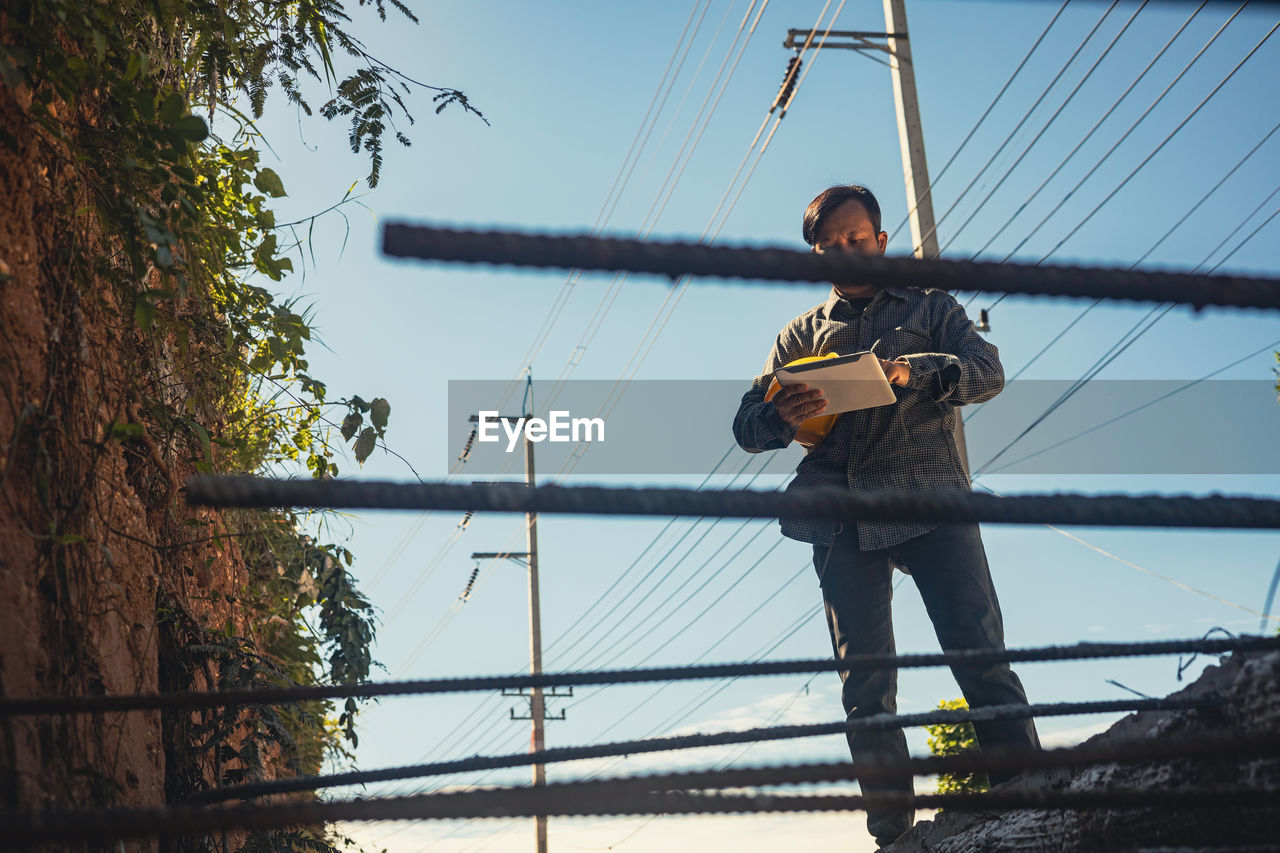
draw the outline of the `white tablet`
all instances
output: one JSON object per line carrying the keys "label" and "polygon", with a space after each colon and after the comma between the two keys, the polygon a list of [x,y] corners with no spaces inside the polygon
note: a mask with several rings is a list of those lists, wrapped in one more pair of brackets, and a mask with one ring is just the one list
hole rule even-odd
{"label": "white tablet", "polygon": [[774,376],[782,387],[802,384],[821,390],[829,405],[819,415],[835,414],[896,403],[896,396],[882,369],[878,358],[868,351],[845,356],[824,359],[790,367],[782,367],[775,370]]}

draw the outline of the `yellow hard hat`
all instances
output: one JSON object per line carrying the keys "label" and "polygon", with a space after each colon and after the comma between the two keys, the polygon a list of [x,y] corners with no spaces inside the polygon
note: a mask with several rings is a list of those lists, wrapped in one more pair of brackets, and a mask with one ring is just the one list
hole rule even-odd
{"label": "yellow hard hat", "polygon": [[[834,414],[816,416],[802,421],[794,440],[806,448],[806,452],[810,451],[826,437],[834,425],[839,415]],[[783,367],[790,367],[838,357],[837,353],[799,358],[788,363]],[[782,387],[775,377],[771,382],[766,392],[765,401],[771,401]]]}

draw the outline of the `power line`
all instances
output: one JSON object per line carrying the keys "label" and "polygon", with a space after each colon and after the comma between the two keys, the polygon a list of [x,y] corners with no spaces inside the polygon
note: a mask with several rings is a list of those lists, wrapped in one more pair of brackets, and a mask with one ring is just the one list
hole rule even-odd
{"label": "power line", "polygon": [[[1142,335],[1158,322],[1174,306],[1170,305],[1165,308],[1164,313],[1147,323],[1149,319],[1159,310],[1159,306],[1153,307],[1106,352],[1099,356],[1091,366],[1037,416],[1023,430],[980,466],[974,469],[973,475],[978,476],[986,472],[992,464],[998,460],[1015,445],[1033,431],[1090,382],[1103,370],[1112,363]],[[1139,330],[1144,323],[1148,324]]]}
{"label": "power line", "polygon": [[[1248,4],[1246,0],[1216,31],[1177,75],[1107,151],[1063,197],[1053,209],[1002,259],[1001,263],[1008,262],[1066,203],[1096,172],[1190,70]],[[1235,73],[1260,46],[1262,41],[1245,58],[1137,167],[1094,209],[1093,213],[1100,209],[1174,136]],[[1057,251],[1085,222],[1087,218],[1079,223],[1046,254],[1037,262],[1037,266]],[[1001,302],[1007,294],[1003,294],[988,307],[988,311]]]}
{"label": "power line", "polygon": [[[610,220],[618,202],[626,188],[663,110],[684,62],[710,5],[708,0],[692,36],[686,38],[698,12],[698,3],[692,7],[688,19],[643,117],[592,227],[592,233],[597,233]],[[537,358],[563,312],[573,288],[581,276],[581,271],[576,270],[571,272],[538,331],[522,363],[531,365]],[[675,74],[671,74],[677,56],[681,57]],[[661,103],[656,113],[653,108],[657,103],[661,95]],[[514,386],[514,381],[504,398],[509,395]]]}
{"label": "power line", "polygon": [[[561,650],[561,654],[566,655],[589,637],[606,622],[610,623],[609,629],[593,641],[595,646],[602,644],[606,638],[640,606],[692,552],[723,519],[713,518],[710,525],[704,531],[702,535],[644,597],[631,608],[621,619],[617,618],[612,608],[602,611],[595,622],[567,647]],[[698,524],[707,519],[697,519],[640,579],[636,581],[613,607],[621,606],[622,602],[634,595],[657,570],[682,544],[691,535]],[[619,583],[639,562],[639,556],[627,569],[617,577]],[[734,480],[743,473],[753,460],[749,459],[734,476]],[[585,655],[580,657],[570,666],[578,666],[585,657],[590,657],[594,648]],[[585,611],[590,612],[597,608],[604,596]],[[656,536],[645,549],[641,556],[658,540]],[[748,482],[749,486],[761,472],[757,472]],[[560,636],[567,636],[572,627]],[[610,588],[611,590],[617,585],[616,581]],[[581,617],[574,624],[581,622]],[[705,486],[707,479],[701,484]]]}
{"label": "power line", "polygon": [[[696,149],[712,119],[745,51],[748,41],[743,41],[732,66],[713,102],[711,98],[716,89],[736,45],[736,37],[724,58],[717,73],[700,106],[697,117],[691,125],[679,150],[669,169],[658,194],[651,205],[645,221],[656,223],[660,219]],[[748,40],[754,33],[756,26],[767,5],[767,1],[761,7],[747,34]],[[740,26],[738,37],[743,34]],[[825,14],[826,6],[820,14]],[[650,225],[650,234],[654,225]],[[688,155],[684,156],[687,147]],[[688,146],[692,139],[692,147]],[[827,7],[831,1],[827,0]]]}
{"label": "power line", "polygon": [[383,625],[389,623],[393,620],[412,604],[412,597],[425,585],[466,530],[466,527],[458,526],[450,534],[437,552],[417,576],[409,587],[397,596],[397,601],[383,621]]}
{"label": "power line", "polygon": [[[554,383],[547,404],[557,398],[565,383],[594,339],[628,277],[623,274],[614,277],[588,323],[581,338]],[[752,0],[721,64],[719,71],[690,127],[690,134],[702,120],[704,131],[720,101],[718,95],[710,113],[707,112],[707,100],[719,81],[729,57],[733,55],[739,39],[743,36],[746,23],[756,3]],[[655,213],[652,204],[648,213],[636,233],[637,239],[646,240],[656,225],[661,212]],[[737,59],[741,58],[761,16],[768,4],[768,0],[764,0],[746,33],[746,38],[738,49]],[[672,193],[684,171],[681,167],[680,175],[675,177],[675,183],[670,183],[673,177],[670,169],[654,200],[655,206],[670,184]],[[721,96],[727,87],[739,63],[735,60],[720,88]],[[699,133],[697,139],[688,151],[685,164],[692,156],[703,134]],[[672,170],[682,155],[677,154]],[[681,154],[685,153],[682,146]]]}
{"label": "power line", "polygon": [[1119,0],[1112,0],[1102,15],[1030,107],[1024,113],[1022,117],[970,182],[936,222],[931,230],[926,234],[921,235],[922,241],[936,232],[937,227],[944,221],[993,164],[1006,147],[1051,91],[1118,5]]}
{"label": "power line", "polygon": [[[739,678],[730,678],[719,684],[709,685],[703,696],[688,704],[654,727],[653,731],[672,728],[682,723],[694,713],[730,687]],[[814,607],[808,605],[797,619],[785,627],[762,647],[757,653],[756,659],[762,661],[795,635],[807,624],[811,624],[817,612]]]}
{"label": "power line", "polygon": [[[618,575],[613,584],[597,599],[595,603],[584,610],[570,627],[552,642],[548,650],[567,637],[572,630],[585,618],[592,613],[595,609],[630,572],[643,556],[674,523],[674,518],[663,529],[650,543],[628,569]],[[707,485],[720,467],[727,459],[733,448],[731,447],[720,459],[697,488],[702,489]],[[482,703],[473,713],[473,717],[481,713],[488,701]],[[732,482],[745,471],[746,464],[729,480]],[[495,720],[485,731],[491,731],[499,722]]]}
{"label": "power line", "polygon": [[[1177,126],[1120,181],[1105,196],[1085,217],[1067,232],[1044,258],[1054,253],[1122,189],[1163,149],[1234,76],[1256,53],[1270,38],[1280,26],[1278,21],[1263,37],[1201,101],[1179,122]],[[1230,23],[1230,18],[1223,28]],[[1054,211],[1060,209],[1061,203]]]}
{"label": "power line", "polygon": [[[669,291],[658,311],[623,370],[624,377],[615,382],[605,403],[601,410],[601,414],[606,417],[612,412],[658,339],[682,298],[690,283],[690,279],[686,277],[683,282],[678,282],[676,287]],[[718,214],[741,171],[741,163],[699,239],[699,243],[713,242],[717,239],[769,145],[783,118],[814,64],[815,59],[804,70],[796,84],[792,88],[773,127],[763,143],[751,169],[738,187],[737,193],[713,232],[712,227]],[[824,45],[835,23],[844,7],[846,0],[841,1],[816,47],[819,52]],[[571,472],[587,446],[580,443],[576,451],[566,462],[558,476]],[[829,0],[821,11],[817,22],[806,37],[801,53],[811,45],[813,34],[820,26],[830,4]],[[743,160],[750,156],[751,150],[763,129],[763,123]],[[760,17],[758,16],[751,29],[752,34]],[[712,231],[709,242],[706,234]],[[669,301],[671,308],[666,308]],[[647,338],[648,345],[643,344]],[[735,59],[734,68],[738,65]]]}
{"label": "power line", "polygon": [[[719,647],[733,636],[784,591],[812,569],[810,561],[806,560],[798,571],[730,628],[720,634],[719,638],[694,659],[693,664],[706,659]],[[794,620],[782,634],[766,643],[750,657],[756,660],[763,659],[797,631],[809,620],[812,614],[811,608],[806,607],[798,620]],[[625,715],[600,733],[597,737],[610,730],[642,708],[675,682],[668,681],[640,702],[633,704]],[[682,712],[686,717],[709,702],[719,691],[713,693],[704,693],[701,701],[695,700],[693,707],[686,705]],[[596,692],[570,703],[568,707],[573,708],[601,694]],[[657,649],[645,656],[641,663],[651,660],[661,649]],[[744,572],[744,577],[763,562],[763,557]],[[677,637],[694,624],[694,620],[672,635]],[[473,747],[466,747],[458,751],[464,754],[470,754]],[[712,607],[727,594],[727,590],[708,607]],[[648,733],[652,734],[663,728],[659,726]],[[490,731],[498,722],[494,721],[489,727]]]}
{"label": "power line", "polygon": [[941,250],[944,251],[955,241],[999,190],[1050,128],[1105,59],[1148,4],[1149,0],[1142,0],[1128,19],[1050,117],[1017,157],[1011,165],[1004,169],[1000,178],[953,233]]}
{"label": "power line", "polygon": [[[612,583],[593,602],[583,609],[577,618],[554,639],[547,646],[548,653],[567,637],[621,584],[623,580],[639,563],[649,551],[677,521],[673,518],[653,537],[626,569],[615,575]],[[705,488],[721,465],[727,460],[734,448],[730,447],[696,488],[700,490]],[[734,480],[745,470],[745,466],[732,476]]]}
{"label": "power line", "polygon": [[[772,595],[768,596],[727,631],[722,632],[719,638],[693,660],[691,664],[697,664],[706,659],[715,650],[755,617],[759,612],[774,601],[776,597],[793,584],[807,571],[811,571],[811,563],[807,560],[799,571],[786,580]],[[676,682],[670,680],[660,686],[647,697],[631,706],[625,714],[595,735],[598,739],[635,713]],[[760,660],[775,648],[776,637],[749,655],[749,659]],[[597,692],[584,697],[573,703],[570,707],[576,707],[594,696],[601,695]],[[808,618],[812,611],[807,606],[801,618]],[[659,730],[660,726],[650,730],[649,735]],[[791,626],[798,624],[798,620],[792,620]],[[645,663],[649,658],[647,657],[639,663]]]}
{"label": "power line", "polygon": [[[694,5],[690,13],[642,119],[592,227],[594,234],[607,222],[617,198],[624,190],[644,148],[679,74],[678,67],[674,76],[670,74],[683,45],[685,57],[697,34],[697,27],[689,37],[689,31],[698,13],[698,5]],[[535,335],[534,340],[521,364],[531,364],[548,337],[568,301],[575,281],[575,272],[571,272],[552,306]],[[419,530],[430,513],[422,516],[393,549],[392,556],[388,558],[383,568],[374,579],[373,584],[383,577]],[[522,368],[519,375],[511,381],[498,404],[500,410],[520,379],[526,371]],[[439,560],[457,538],[452,535],[435,559],[429,563],[428,574],[433,570]],[[449,471],[450,477],[460,469],[463,459],[459,459]],[[702,10],[702,17],[698,17],[698,28],[710,5],[708,0]],[[655,115],[654,108],[659,100],[662,95],[662,104]],[[414,589],[419,588],[426,579],[420,578]],[[405,603],[406,596],[401,599],[401,605]],[[644,133],[647,125],[650,133]],[[653,122],[648,121],[652,114]],[[641,144],[642,133],[645,139]],[[683,66],[683,57],[679,60]]]}
{"label": "power line", "polygon": [[[743,522],[694,572],[661,602],[653,607],[646,616],[636,621],[637,625],[615,643],[620,643],[638,630],[654,631],[677,611],[673,611],[656,624],[651,622],[662,608],[718,556],[740,532],[755,522],[749,519]],[[591,658],[581,665],[590,667],[607,655],[613,661],[626,652],[625,648],[614,654],[612,648],[603,645],[605,640],[630,618],[671,576],[685,558],[683,556],[646,594],[637,601],[620,617],[613,618],[609,631],[596,641],[596,645],[586,657]],[[691,548],[686,557],[704,541],[712,528],[709,527]],[[762,526],[747,544],[755,540],[767,527]],[[731,560],[723,565],[728,566]]]}
{"label": "power line", "polygon": [[[940,170],[929,183],[920,197],[921,201],[931,196],[932,189],[945,174],[966,146],[1014,81],[1056,23],[1069,4],[1070,0],[1065,0],[993,99]],[[890,243],[908,222],[918,206],[918,201],[910,209],[889,237]]]}
{"label": "power line", "polygon": [[[650,659],[668,647],[692,627],[699,622],[701,616],[709,612],[715,607],[771,555],[783,542],[783,538],[778,538],[773,544],[711,602],[703,607],[700,612],[687,622],[678,630],[667,635],[661,644],[650,652],[646,659]],[[685,600],[658,623],[663,624],[682,609],[687,604],[691,602],[717,577],[762,533],[772,527],[761,527],[759,531],[728,561],[694,590]]]}
{"label": "power line", "polygon": [[[781,707],[766,723],[766,727],[772,727],[779,721],[802,694],[807,694],[809,686],[816,676],[812,676],[805,683],[802,689],[797,691],[786,704]],[[632,838],[652,823],[659,815],[651,815],[638,826],[622,838],[610,845],[606,849],[613,850]],[[723,770],[733,766],[746,755],[754,744],[748,743],[736,756],[717,765],[715,769]]]}
{"label": "power line", "polygon": [[[574,349],[554,382],[548,398],[549,403],[557,398],[569,376],[580,362],[581,358],[590,346],[626,282],[626,276],[616,275],[609,285],[588,322],[578,344]],[[669,184],[673,193],[676,184],[671,184],[672,173],[681,159],[693,130],[703,118],[708,97],[715,89],[728,59],[732,54],[755,5],[755,0],[751,0],[741,22],[699,111],[695,115],[684,143],[676,156],[647,213],[636,232],[637,238],[645,239],[656,225],[657,217],[653,215],[655,208]],[[663,144],[694,87],[703,65],[712,52],[719,35],[719,28],[715,36],[708,45],[698,69],[686,90],[679,107],[669,121],[662,138]],[[654,161],[655,157],[646,168],[645,177]],[[731,8],[727,7],[726,18]]]}
{"label": "power line", "polygon": [[[974,471],[975,476],[988,471],[991,465],[1077,393],[1103,370],[1115,361],[1118,357],[1171,311],[1174,305],[1169,303],[1158,315],[1151,319],[1160,310],[1160,306],[1155,306],[1118,340],[1108,352],[1104,354],[1083,374],[1020,433]],[[1210,251],[1192,272],[1197,272],[1205,266],[1213,256],[1245,226],[1280,189],[1279,186],[1252,211]],[[1269,219],[1252,232],[1214,266],[1208,272],[1213,273],[1238,251],[1270,221]],[[1038,358],[1044,351],[1061,337],[1063,333],[1059,333],[1036,357]],[[1077,321],[1099,303],[1095,302],[1077,317]],[[1192,207],[1193,211],[1203,203],[1208,194]],[[1248,159],[1259,146],[1255,146],[1241,162]],[[1174,229],[1170,229],[1158,242],[1163,241]],[[1221,180],[1210,192],[1210,194],[1222,184]],[[1263,141],[1271,136],[1269,132]],[[1233,168],[1228,176],[1236,169]],[[1234,366],[1234,362],[1227,367]],[[1194,382],[1190,385],[1198,384]]]}
{"label": "power line", "polygon": [[[1049,529],[1078,543],[1101,555],[1148,575],[1187,591],[1233,608],[1256,615],[1262,616],[1264,627],[1268,619],[1280,621],[1280,617],[1273,617],[1235,602],[1189,585],[1134,563],[1083,539],[1080,537],[1053,525],[1044,525]],[[974,482],[994,495],[999,493],[984,484]]]}
{"label": "power line", "polygon": [[1061,440],[987,472],[993,474],[1014,466],[1117,422],[1129,416],[1152,406],[1205,381],[1223,372],[1263,353],[1274,349],[1280,345],[1280,340],[1276,340],[1197,379],[1190,381],[1151,400]]}
{"label": "power line", "polygon": [[[647,731],[644,736],[649,737],[661,731],[668,730],[684,721],[709,703],[735,682],[738,678],[732,678],[723,684],[710,686],[675,712]],[[761,661],[798,632],[813,616],[813,609],[808,607],[799,620],[794,621],[778,635],[759,648],[752,658],[757,661]],[[626,760],[626,755],[598,768],[583,779],[597,778]],[[596,736],[601,737],[606,733],[614,729],[632,715],[641,705],[636,705]],[[650,698],[654,698],[673,682],[668,682],[655,691]]]}
{"label": "power line", "polygon": [[[1214,269],[1222,265],[1239,251],[1246,244],[1273,220],[1280,214],[1280,209],[1275,210],[1264,220],[1226,255],[1218,263]],[[1266,201],[1270,201],[1280,190],[1279,186],[1267,197]]]}
{"label": "power line", "polygon": [[1148,73],[1207,5],[1209,0],[1203,0],[1125,90],[1114,102],[1038,187],[1025,199],[1005,222],[972,257],[977,258],[992,245],[1029,205],[1075,156],[1094,134],[1145,77]]}
{"label": "power line", "polygon": [[[1176,217],[1172,225],[1128,269],[1135,270],[1149,257],[1242,167],[1280,128],[1280,123],[1277,123],[1205,193],[1184,213]],[[1055,345],[1090,312],[1104,301],[1100,297],[1089,305],[1051,339],[1017,371],[1009,378],[1009,382],[1015,381]],[[1193,271],[1199,271],[1224,244],[1246,224],[1252,214],[1229,233],[1227,237],[1196,266]],[[967,425],[975,415],[986,407],[987,403],[981,403],[963,418]],[[1126,332],[1121,341],[1130,334]]]}
{"label": "power line", "polygon": [[[654,120],[645,134],[644,141],[641,145],[641,151],[646,146],[657,123],[657,117],[661,114],[678,78],[703,21],[710,8],[710,0],[707,0],[703,7],[693,34],[684,46],[684,50],[675,72],[671,77],[671,81],[663,95],[662,102],[654,116]],[[631,163],[622,187],[617,194],[613,194],[613,200],[609,205],[608,213],[604,215],[603,222],[611,219],[625,188],[640,160],[640,155],[637,151],[637,156]],[[671,129],[669,124],[667,130]],[[674,115],[671,121],[674,122]]]}

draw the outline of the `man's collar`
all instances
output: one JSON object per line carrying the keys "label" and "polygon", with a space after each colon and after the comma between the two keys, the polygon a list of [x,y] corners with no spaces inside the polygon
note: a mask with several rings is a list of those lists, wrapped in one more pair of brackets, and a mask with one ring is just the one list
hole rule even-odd
{"label": "man's collar", "polygon": [[[848,301],[848,298],[844,296],[832,285],[830,294],[825,304],[825,308],[828,316],[833,312],[837,305],[841,300]],[[883,293],[898,299],[906,301],[910,299],[909,295],[906,288],[891,286],[883,289],[876,294]]]}

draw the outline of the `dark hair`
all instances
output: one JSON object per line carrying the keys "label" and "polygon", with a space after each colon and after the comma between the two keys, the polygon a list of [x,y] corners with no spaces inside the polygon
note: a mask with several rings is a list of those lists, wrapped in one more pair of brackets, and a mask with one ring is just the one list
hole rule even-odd
{"label": "dark hair", "polygon": [[808,245],[813,246],[817,241],[817,232],[823,219],[832,211],[847,201],[854,200],[860,203],[866,211],[876,234],[881,231],[881,209],[874,195],[868,188],[858,185],[837,185],[829,188],[821,193],[810,202],[803,216],[803,238]]}

